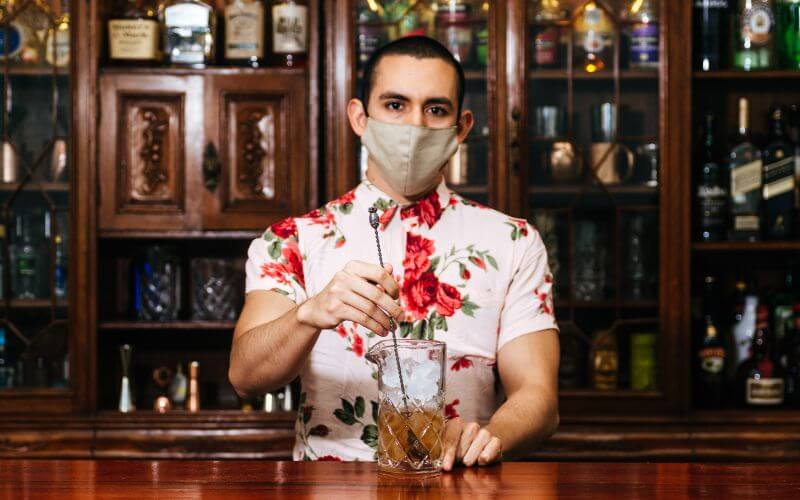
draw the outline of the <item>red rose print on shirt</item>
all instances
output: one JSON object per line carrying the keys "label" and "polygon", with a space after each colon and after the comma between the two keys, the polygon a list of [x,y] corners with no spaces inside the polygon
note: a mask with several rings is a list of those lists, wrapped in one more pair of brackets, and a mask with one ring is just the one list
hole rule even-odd
{"label": "red rose print on shirt", "polygon": [[337,198],[331,201],[330,204],[334,206],[339,206],[344,205],[348,203],[352,203],[355,199],[355,190],[352,190]]}
{"label": "red rose print on shirt", "polygon": [[406,219],[412,217],[417,217],[420,222],[428,225],[431,229],[441,217],[443,210],[439,201],[439,197],[437,192],[433,191],[424,198],[401,210],[401,218]]}
{"label": "red rose print on shirt", "polygon": [[469,259],[472,263],[483,270],[486,270],[486,265],[484,261],[484,260],[479,257],[475,256],[470,256]]}
{"label": "red rose print on shirt", "polygon": [[427,271],[430,265],[430,256],[434,253],[435,249],[433,241],[412,233],[408,233],[407,237],[405,257],[403,263],[406,280],[416,280],[423,272]]}
{"label": "red rose print on shirt", "polygon": [[270,229],[278,238],[282,239],[286,239],[290,237],[297,237],[297,228],[296,223],[294,218],[290,217],[272,225]]}
{"label": "red rose print on shirt", "polygon": [[317,461],[342,461],[342,458],[331,455],[326,455],[324,456],[318,457]]}
{"label": "red rose print on shirt", "polygon": [[358,357],[363,357],[364,353],[364,342],[363,337],[358,334],[358,333],[354,331],[351,337],[351,345],[350,347],[353,353]]}
{"label": "red rose print on shirt", "polygon": [[445,416],[446,420],[451,420],[459,417],[459,415],[455,408],[460,403],[460,399],[455,399],[450,403],[445,405]]}
{"label": "red rose print on shirt", "polygon": [[457,358],[454,362],[450,367],[451,371],[459,371],[463,368],[464,369],[469,368],[473,366],[473,362],[465,356],[461,357]]}
{"label": "red rose print on shirt", "polygon": [[287,272],[291,274],[298,282],[303,287],[305,287],[304,275],[302,259],[297,242],[293,240],[288,240],[282,250],[282,255],[286,261],[285,267]]}
{"label": "red rose print on shirt", "polygon": [[403,297],[403,301],[408,311],[414,319],[419,320],[424,319],[427,314],[429,306],[436,300],[439,284],[437,277],[431,272],[425,272],[416,279],[410,279],[406,276],[401,292]]}
{"label": "red rose print on shirt", "polygon": [[397,204],[388,208],[381,214],[380,219],[380,229],[383,231],[394,216],[397,210]]}
{"label": "red rose print on shirt", "polygon": [[452,316],[456,310],[461,308],[461,295],[457,288],[451,285],[444,283],[439,283],[439,285],[436,297],[436,309],[438,314],[445,317]]}

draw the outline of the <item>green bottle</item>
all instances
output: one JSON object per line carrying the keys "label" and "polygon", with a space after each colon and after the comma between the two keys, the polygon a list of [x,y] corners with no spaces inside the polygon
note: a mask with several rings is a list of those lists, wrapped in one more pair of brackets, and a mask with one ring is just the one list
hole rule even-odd
{"label": "green bottle", "polygon": [[776,23],[777,33],[776,46],[780,67],[786,69],[791,69],[800,70],[800,0],[777,0],[776,7]]}
{"label": "green bottle", "polygon": [[733,50],[734,57],[733,64],[735,68],[747,71],[770,69],[773,65],[773,59],[775,24],[772,0],[739,0],[734,19],[733,41],[734,45]]}

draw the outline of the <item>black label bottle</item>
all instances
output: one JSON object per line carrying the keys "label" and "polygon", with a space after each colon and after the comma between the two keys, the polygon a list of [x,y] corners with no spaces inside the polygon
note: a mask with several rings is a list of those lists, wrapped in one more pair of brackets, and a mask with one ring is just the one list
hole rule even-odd
{"label": "black label bottle", "polygon": [[695,58],[695,68],[704,71],[720,70],[724,59],[723,52],[724,47],[723,42],[728,40],[728,19],[731,0],[694,0],[694,22]]}
{"label": "black label bottle", "polygon": [[734,146],[729,153],[729,186],[731,218],[731,223],[729,234],[731,240],[750,241],[757,241],[760,237],[760,215],[762,192],[762,175],[763,165],[759,149],[755,147],[751,141],[749,127],[749,101],[745,98],[739,98],[739,119],[738,134],[734,141]]}
{"label": "black label bottle", "polygon": [[769,142],[763,153],[764,164],[763,177],[763,231],[766,239],[788,239],[793,229],[793,221],[795,209],[795,167],[794,146],[787,140],[784,123],[784,110],[779,106],[772,109],[770,115],[770,135]]}
{"label": "black label bottle", "polygon": [[751,344],[750,357],[741,364],[738,371],[738,383],[743,395],[743,401],[746,406],[777,406],[783,404],[784,398],[784,379],[776,371],[776,367],[771,357],[770,346],[770,339],[768,327],[768,308],[762,304],[758,309],[756,329]]}

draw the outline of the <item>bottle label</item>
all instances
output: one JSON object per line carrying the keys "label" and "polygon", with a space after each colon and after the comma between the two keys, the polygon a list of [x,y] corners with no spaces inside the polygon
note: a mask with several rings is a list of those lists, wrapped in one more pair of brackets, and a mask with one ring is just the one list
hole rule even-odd
{"label": "bottle label", "polygon": [[723,370],[725,362],[725,352],[723,348],[719,347],[708,347],[699,351],[700,365],[701,370],[706,373],[715,374],[721,373]]}
{"label": "bottle label", "polygon": [[20,276],[30,277],[35,275],[36,260],[34,256],[30,255],[21,255],[17,257],[17,271]]}
{"label": "bottle label", "polygon": [[783,403],[784,397],[784,380],[777,378],[765,378],[757,379],[749,378],[746,383],[746,400],[747,404],[756,405],[778,405]]}
{"label": "bottle label", "polygon": [[734,167],[731,173],[731,196],[740,196],[761,188],[762,182],[762,162],[760,159],[749,163]]}
{"label": "bottle label", "polygon": [[57,67],[64,67],[68,65],[70,61],[70,30],[68,29],[49,29],[46,41],[45,59],[50,64]]}
{"label": "bottle label", "polygon": [[535,37],[534,46],[535,61],[537,65],[551,65],[556,63],[557,53],[557,49],[558,33],[556,29],[550,28],[541,32]]}
{"label": "bottle label", "polygon": [[771,40],[771,33],[774,22],[773,15],[768,6],[764,5],[755,5],[750,9],[745,11],[742,22],[742,36],[750,40],[753,45],[766,45]]}
{"label": "bottle label", "polygon": [[273,27],[273,52],[280,54],[286,54],[305,53],[307,50],[307,6],[292,4],[274,5],[272,9]]}
{"label": "bottle label", "polygon": [[158,55],[159,27],[157,21],[140,19],[126,20],[118,20],[109,20],[109,46],[111,59],[130,60],[156,60]]}
{"label": "bottle label", "polygon": [[264,54],[263,42],[264,38],[264,8],[262,3],[257,2],[246,4],[234,4],[227,7],[225,11],[225,57],[229,59],[240,59],[263,58]]}
{"label": "bottle label", "polygon": [[657,24],[653,23],[634,24],[631,35],[631,63],[635,65],[637,64],[658,63],[659,36],[659,28]]}
{"label": "bottle label", "polygon": [[17,56],[23,48],[27,45],[25,37],[26,31],[21,28],[22,27],[15,22],[13,22],[0,29],[0,60],[4,60],[7,58]]}
{"label": "bottle label", "polygon": [[764,167],[764,176],[763,199],[767,200],[788,192],[793,191],[795,186],[794,171],[794,157],[787,157]]}
{"label": "bottle label", "polygon": [[697,196],[699,201],[701,216],[701,227],[708,228],[722,226],[725,224],[725,211],[727,203],[727,192],[719,186],[701,186],[698,187]]}
{"label": "bottle label", "polygon": [[198,4],[179,4],[166,7],[165,12],[165,25],[168,27],[183,27],[187,28],[198,27],[207,28],[210,24],[210,12],[209,8]]}
{"label": "bottle label", "polygon": [[695,0],[694,5],[696,8],[717,9],[726,9],[730,6],[728,0]]}
{"label": "bottle label", "polygon": [[760,221],[759,216],[755,215],[736,215],[734,218],[734,230],[737,231],[749,232],[752,231],[758,232],[760,228]]}

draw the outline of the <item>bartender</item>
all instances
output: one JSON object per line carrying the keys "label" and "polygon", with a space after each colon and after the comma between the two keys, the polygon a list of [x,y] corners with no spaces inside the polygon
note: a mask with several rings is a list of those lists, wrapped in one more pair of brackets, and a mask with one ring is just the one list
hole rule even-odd
{"label": "bartender", "polygon": [[[399,336],[434,338],[448,344],[443,468],[450,471],[457,462],[467,466],[491,464],[505,452],[531,449],[554,432],[558,424],[557,380],[559,345],[552,301],[552,278],[543,241],[531,224],[465,199],[446,187],[442,171],[474,125],[473,113],[463,107],[465,81],[462,66],[443,45],[428,37],[408,37],[391,42],[375,52],[365,67],[360,99],[351,99],[347,108],[350,125],[368,151],[366,179],[350,192],[305,215],[277,222],[251,243],[248,253],[245,304],[235,329],[228,377],[241,397],[257,396],[285,385],[300,375],[302,388],[293,456],[295,460],[374,460],[377,445],[374,409],[378,398],[375,366],[363,357],[367,349],[395,328]],[[369,208],[378,209],[385,266],[379,266],[373,229],[369,224]]]}

